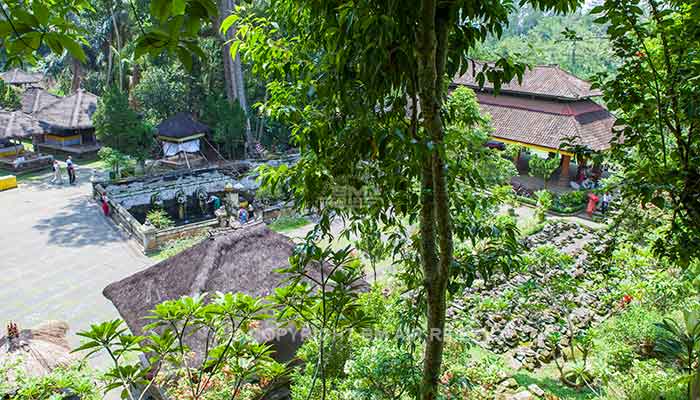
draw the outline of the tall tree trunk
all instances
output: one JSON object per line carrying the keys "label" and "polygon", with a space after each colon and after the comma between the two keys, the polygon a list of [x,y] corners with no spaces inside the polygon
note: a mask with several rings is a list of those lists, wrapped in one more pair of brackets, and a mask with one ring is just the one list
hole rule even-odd
{"label": "tall tree trunk", "polygon": [[[122,47],[121,44],[121,40],[119,31],[119,27],[117,23],[113,6],[110,9],[112,24],[116,41],[116,47],[118,67],[118,86],[119,91],[123,91],[123,83],[124,79],[123,68],[123,63],[121,51]],[[114,51],[111,48],[110,51]]]}
{"label": "tall tree trunk", "polygon": [[135,96],[134,97],[135,87],[140,83],[141,75],[141,66],[135,62],[132,70],[131,79],[129,87],[129,102],[131,107],[135,110],[139,110],[140,106]]}
{"label": "tall tree trunk", "polygon": [[[245,89],[245,84],[240,57],[237,53],[233,58],[230,53],[230,45],[229,41],[235,37],[235,28],[231,27],[223,36],[224,44],[223,49],[224,69],[227,97],[230,102],[238,101],[245,114],[245,130],[246,142],[244,148],[246,158],[255,148],[255,139],[252,131]],[[217,31],[222,20],[228,16],[235,7],[235,0],[219,0],[220,19],[216,22]]]}
{"label": "tall tree trunk", "polygon": [[[447,45],[447,36],[450,20],[450,10],[438,7],[437,0],[424,0],[422,4],[421,15],[416,37],[418,45],[418,77],[419,95],[423,126],[428,140],[432,141],[428,157],[423,166],[423,191],[428,190],[432,199],[422,199],[421,222],[422,258],[425,286],[427,297],[427,335],[424,356],[421,396],[422,400],[434,400],[437,396],[444,346],[447,299],[446,291],[453,255],[453,248],[449,200],[447,191],[446,164],[443,155],[444,129],[441,114]],[[438,245],[437,255],[435,245],[436,237]]]}
{"label": "tall tree trunk", "polygon": [[71,57],[72,62],[71,63],[71,69],[73,74],[70,91],[73,93],[77,92],[81,86],[82,66],[79,60],[75,58]]}

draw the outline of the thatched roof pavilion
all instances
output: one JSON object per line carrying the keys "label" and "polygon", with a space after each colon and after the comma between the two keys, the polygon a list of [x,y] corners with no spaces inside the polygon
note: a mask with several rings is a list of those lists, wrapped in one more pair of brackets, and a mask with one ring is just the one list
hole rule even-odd
{"label": "thatched roof pavilion", "polygon": [[92,116],[96,110],[98,100],[97,96],[81,89],[69,96],[61,98],[46,105],[33,114],[42,124],[48,132],[55,134],[63,134],[67,133],[72,134],[76,131],[93,129]]}
{"label": "thatched roof pavilion", "polygon": [[26,138],[36,134],[40,134],[43,133],[43,129],[38,120],[37,120],[31,116],[19,111],[6,111],[0,109],[0,139]]}
{"label": "thatched roof pavilion", "polygon": [[[0,365],[11,365],[19,361],[20,365],[28,377],[40,377],[48,374],[59,366],[67,366],[77,360],[70,354],[71,348],[66,339],[66,335],[69,328],[67,323],[60,321],[48,321],[32,329],[25,329],[21,330],[14,324],[8,324],[6,336],[0,338]],[[11,370],[7,377],[12,385],[16,378]]]}
{"label": "thatched roof pavilion", "polygon": [[180,112],[160,123],[156,129],[158,138],[165,141],[174,142],[185,142],[205,136],[212,129],[206,125],[194,120],[191,114],[183,112]]}
{"label": "thatched roof pavilion", "polygon": [[44,75],[39,73],[29,73],[25,71],[18,69],[13,69],[8,71],[0,73],[0,78],[7,83],[13,85],[27,85],[38,84],[44,79]]}
{"label": "thatched roof pavilion", "polygon": [[[150,321],[145,318],[156,305],[164,301],[176,299],[184,296],[218,292],[240,292],[256,297],[268,296],[282,283],[285,277],[274,270],[288,267],[288,259],[292,254],[294,244],[289,238],[268,229],[265,225],[261,224],[208,239],[181,253],[122,280],[111,284],[104,289],[103,293],[115,306],[133,333],[139,335],[144,334],[144,328]],[[286,360],[292,358],[301,341],[298,335],[290,335],[270,341],[275,346],[276,358]],[[196,337],[190,345],[197,353],[202,353],[204,337]],[[257,334],[258,338],[264,340],[270,338],[263,335],[272,333],[261,330],[272,327],[264,322]]]}
{"label": "thatched roof pavilion", "polygon": [[34,87],[26,90],[23,94],[21,101],[21,111],[27,114],[32,114],[61,99],[61,97],[55,95],[41,88]]}

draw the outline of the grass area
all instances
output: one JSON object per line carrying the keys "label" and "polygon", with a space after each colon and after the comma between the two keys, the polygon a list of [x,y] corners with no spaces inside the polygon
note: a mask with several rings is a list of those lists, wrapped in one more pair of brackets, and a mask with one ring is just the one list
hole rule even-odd
{"label": "grass area", "polygon": [[311,223],[307,218],[298,216],[281,216],[274,221],[268,225],[271,230],[278,232],[285,232],[300,228]]}
{"label": "grass area", "polygon": [[185,250],[195,245],[204,239],[206,235],[200,235],[192,237],[174,240],[168,243],[163,247],[156,252],[148,254],[149,258],[150,258],[156,261],[161,261],[169,258],[176,255]]}
{"label": "grass area", "polygon": [[556,368],[548,364],[545,368],[541,369],[534,373],[524,371],[520,371],[513,376],[520,386],[526,387],[531,384],[535,384],[546,392],[554,395],[561,400],[586,400],[595,398],[596,394],[587,389],[577,390],[563,385],[558,378]]}

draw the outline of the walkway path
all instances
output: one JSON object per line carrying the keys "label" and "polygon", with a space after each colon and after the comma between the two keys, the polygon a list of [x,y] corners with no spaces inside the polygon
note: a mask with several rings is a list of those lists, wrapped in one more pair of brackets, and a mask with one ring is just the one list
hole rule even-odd
{"label": "walkway path", "polygon": [[31,183],[20,184],[20,188],[0,193],[0,324],[12,319],[23,327],[29,327],[48,319],[66,320],[71,326],[70,342],[77,344],[79,339],[72,333],[88,328],[90,324],[118,317],[115,307],[102,294],[103,288],[110,283],[128,276],[152,263],[108,220],[104,218],[98,205],[90,199],[91,185],[87,180],[90,175],[89,171],[78,171],[79,185],[50,185],[48,177],[36,179]]}

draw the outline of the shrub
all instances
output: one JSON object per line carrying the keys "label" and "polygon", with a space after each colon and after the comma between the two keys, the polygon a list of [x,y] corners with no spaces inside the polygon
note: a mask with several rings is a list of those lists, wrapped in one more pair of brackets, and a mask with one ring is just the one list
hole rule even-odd
{"label": "shrub", "polygon": [[[78,363],[69,367],[61,368],[57,368],[48,375],[40,377],[27,377],[20,374],[17,378],[17,383],[18,389],[15,395],[8,397],[13,400],[24,400],[64,398],[57,393],[62,393],[66,395],[66,399],[71,394],[83,400],[98,400],[102,398],[96,385],[93,371],[83,363]],[[6,380],[4,379],[5,369],[0,366],[0,396],[9,388],[5,386]],[[21,369],[15,369],[15,371],[21,371]]]}
{"label": "shrub", "polygon": [[572,191],[570,192],[566,192],[559,195],[555,198],[554,203],[555,207],[563,210],[568,209],[580,209],[586,204],[587,200],[587,195],[586,191]]}
{"label": "shrub", "polygon": [[404,395],[412,398],[417,397],[419,391],[421,375],[421,369],[418,363],[410,353],[398,347],[394,341],[383,339],[372,340],[367,346],[356,349],[352,359],[346,362],[344,371],[348,375],[344,384],[347,398],[372,400],[373,399],[399,399]]}
{"label": "shrub", "polygon": [[657,360],[647,360],[645,361],[635,361],[632,367],[628,373],[619,374],[605,386],[605,395],[601,397],[605,400],[686,400],[687,396],[683,384],[679,382],[680,376],[672,371],[664,369]]}
{"label": "shrub", "polygon": [[174,226],[174,221],[170,217],[164,210],[160,209],[155,209],[147,212],[147,221],[151,223],[155,228],[160,229],[165,229]]}
{"label": "shrub", "polygon": [[614,346],[615,343],[622,343],[631,346],[634,351],[643,356],[649,356],[655,343],[661,336],[662,332],[655,324],[663,319],[661,313],[637,303],[631,303],[622,313],[606,321],[597,328],[598,335],[605,344],[602,349],[609,345]]}
{"label": "shrub", "polygon": [[545,220],[546,211],[550,209],[553,203],[553,197],[550,191],[544,190],[540,190],[534,194],[537,200],[537,204],[536,215],[541,222]]}

